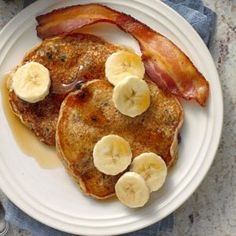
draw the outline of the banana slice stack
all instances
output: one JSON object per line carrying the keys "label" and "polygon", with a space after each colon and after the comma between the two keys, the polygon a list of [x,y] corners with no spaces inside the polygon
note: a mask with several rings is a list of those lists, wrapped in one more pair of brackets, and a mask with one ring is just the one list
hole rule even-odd
{"label": "banana slice stack", "polygon": [[131,208],[135,208],[144,206],[148,202],[151,192],[159,190],[163,185],[165,181],[167,174],[167,168],[165,162],[159,156],[154,153],[144,153],[134,158],[131,164],[132,154],[131,149],[129,144],[126,140],[121,137],[117,135],[107,135],[100,140],[96,143],[93,152],[93,159],[95,167],[101,172],[108,175],[116,175],[126,170],[130,166],[129,171],[123,174],[116,183],[115,188],[116,195],[121,202],[125,205]]}
{"label": "banana slice stack", "polygon": [[143,79],[145,70],[141,57],[134,53],[129,51],[120,51],[110,55],[107,60],[105,66],[105,71],[106,77],[110,83],[114,85],[113,95],[112,99],[116,108],[123,114],[130,117],[135,117],[141,114],[147,110],[150,105],[150,93],[149,88],[147,84]]}
{"label": "banana slice stack", "polygon": [[[125,171],[130,165],[130,170],[122,175],[117,182],[115,186],[116,195],[123,204],[131,208],[143,207],[148,202],[151,192],[159,190],[164,184],[167,174],[167,168],[165,162],[159,156],[154,153],[144,153],[136,157],[132,160],[132,153],[128,142],[120,136],[111,134],[104,137],[96,143],[93,152],[93,159],[95,167],[101,172],[108,175],[116,175]],[[147,83],[143,80],[145,69],[140,56],[130,51],[120,51],[112,54],[107,60],[105,66],[105,72],[107,80],[114,86],[112,99],[116,108],[123,114],[132,118],[141,114],[147,110],[150,105],[150,92]]]}
{"label": "banana slice stack", "polygon": [[144,206],[148,202],[149,198],[151,192],[159,190],[163,185],[165,181],[167,174],[167,168],[165,162],[159,156],[154,153],[144,153],[139,156],[135,158],[132,163],[129,171],[122,175],[115,185],[116,194],[119,200],[125,205],[131,208],[135,208]]}

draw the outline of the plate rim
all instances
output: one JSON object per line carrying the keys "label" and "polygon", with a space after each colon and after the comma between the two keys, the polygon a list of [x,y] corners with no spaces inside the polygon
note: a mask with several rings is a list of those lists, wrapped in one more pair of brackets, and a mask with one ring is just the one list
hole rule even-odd
{"label": "plate rim", "polygon": [[[205,177],[211,166],[218,148],[222,131],[223,124],[223,98],[222,91],[218,74],[212,58],[206,46],[200,37],[188,22],[172,9],[160,1],[156,0],[152,0],[153,3],[161,6],[167,9],[166,11],[170,12],[168,17],[174,17],[177,22],[182,28],[181,33],[183,30],[185,34],[190,31],[192,35],[196,39],[198,43],[208,55],[211,59],[210,62],[213,66],[215,75],[218,82],[219,98],[220,102],[217,106],[222,108],[217,112],[222,113],[217,117],[219,126],[218,135],[215,139],[215,145],[213,151],[211,148],[211,158],[208,157],[208,162],[205,166],[201,173],[201,178],[190,186],[188,184],[188,190],[185,189],[185,197],[182,196],[182,200],[177,204],[164,216],[160,219],[158,221],[162,219],[174,211],[179,207],[188,199],[201,183]],[[58,225],[52,222],[48,223],[45,218],[45,216],[33,209],[30,210],[27,206],[22,203],[19,203],[19,199],[7,189],[7,186],[3,184],[0,179],[0,186],[3,191],[9,198],[13,202],[21,209],[29,215],[35,219],[41,222],[50,226],[66,232],[75,233],[86,234],[91,233],[98,233],[95,235],[103,235],[105,231],[101,232],[87,231],[82,232],[68,230],[69,228],[62,224]],[[35,2],[26,8],[19,13],[9,22],[8,22],[0,32],[0,50],[2,49],[1,44],[5,44],[4,40],[7,41],[6,37],[1,37],[5,34],[6,36],[8,31],[12,31],[13,35],[18,26],[14,23],[17,21],[18,25],[22,24],[23,20],[17,20],[25,18],[23,17],[36,8],[42,9],[43,7],[47,7],[61,2],[61,0],[59,1],[54,0],[50,2],[45,0],[40,0]],[[155,219],[144,225],[137,227],[123,230],[116,229],[116,231],[112,231],[113,236],[115,234],[125,233],[140,229],[157,222]],[[137,2],[143,2],[140,0],[133,0],[134,4]],[[107,2],[102,0],[97,0],[93,2]],[[150,5],[150,0],[147,5],[145,2],[146,6]],[[117,1],[114,0],[110,3]],[[178,196],[183,195],[179,194]],[[80,3],[80,1],[77,2]],[[1,50],[0,53],[1,56]],[[95,230],[98,231],[98,229]]]}

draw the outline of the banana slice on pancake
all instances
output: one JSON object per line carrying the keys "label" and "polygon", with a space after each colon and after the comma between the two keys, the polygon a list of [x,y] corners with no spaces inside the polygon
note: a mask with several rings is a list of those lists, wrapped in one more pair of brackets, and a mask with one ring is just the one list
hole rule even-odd
{"label": "banana slice on pancake", "polygon": [[165,181],[167,174],[167,167],[165,163],[161,157],[154,153],[144,153],[134,158],[131,165],[130,170],[136,172],[142,176],[145,180],[151,192],[156,191],[162,187]]}
{"label": "banana slice on pancake", "polygon": [[140,79],[143,79],[145,71],[144,65],[140,56],[132,52],[128,51],[119,51],[110,55],[107,60],[105,64],[105,74],[109,82],[115,86],[125,78],[131,75],[136,77]]}
{"label": "banana slice on pancake", "polygon": [[96,143],[93,152],[93,159],[95,167],[100,171],[105,174],[110,175],[116,175],[122,172],[130,165],[132,156],[131,149],[129,144],[126,140],[121,137],[120,136],[111,134],[103,137]]}
{"label": "banana slice on pancake", "polygon": [[36,62],[30,62],[23,65],[17,69],[13,76],[12,83],[12,88],[17,96],[23,100],[30,103],[34,103],[38,102],[42,100],[48,95],[50,86],[51,83],[50,78],[49,70],[41,64]]}
{"label": "banana slice on pancake", "polygon": [[125,205],[131,208],[135,208],[144,206],[148,201],[150,196],[150,193],[145,181],[142,176],[134,172],[127,172],[121,176],[117,182],[115,186],[115,189],[116,195],[121,202]]}
{"label": "banana slice on pancake", "polygon": [[149,88],[145,80],[138,79],[138,78],[133,76],[129,76],[124,79],[120,82],[114,87],[113,94],[112,98],[115,106],[121,113],[130,117],[135,117],[141,114],[147,110],[150,105],[150,93]]}

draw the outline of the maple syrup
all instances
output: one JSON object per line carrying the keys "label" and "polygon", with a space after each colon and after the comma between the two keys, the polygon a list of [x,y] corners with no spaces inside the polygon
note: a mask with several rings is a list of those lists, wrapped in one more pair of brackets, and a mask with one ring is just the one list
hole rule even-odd
{"label": "maple syrup", "polygon": [[0,81],[2,98],[2,103],[4,112],[10,128],[14,137],[16,142],[22,151],[27,156],[34,158],[37,162],[42,168],[50,169],[55,168],[62,166],[59,158],[57,155],[55,147],[51,147],[39,141],[32,131],[22,124],[18,117],[11,110],[8,97],[7,81],[10,77],[10,73],[5,75],[3,79]]}

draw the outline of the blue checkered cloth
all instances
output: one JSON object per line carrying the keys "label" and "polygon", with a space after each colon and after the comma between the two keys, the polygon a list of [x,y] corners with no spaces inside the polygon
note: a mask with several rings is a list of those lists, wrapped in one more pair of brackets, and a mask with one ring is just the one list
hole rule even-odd
{"label": "blue checkered cloth", "polygon": [[[164,2],[168,5],[175,10],[187,20],[199,34],[205,43],[208,44],[213,31],[215,27],[215,21],[216,17],[215,13],[208,8],[204,6],[202,0],[165,0]],[[66,233],[56,230],[38,222],[30,217],[8,200],[4,202],[4,206],[6,214],[5,219],[11,224],[28,231],[34,236],[64,236],[71,235]],[[174,218],[173,213],[161,221],[146,228],[132,233],[127,234],[124,236],[151,236],[158,235],[162,233],[172,232],[174,225]],[[26,6],[33,2],[32,0],[24,0],[24,6]]]}

